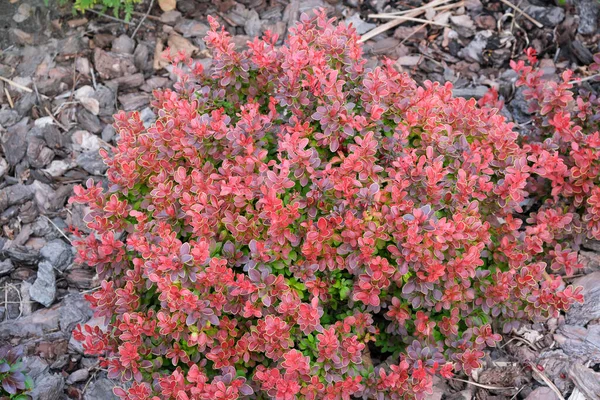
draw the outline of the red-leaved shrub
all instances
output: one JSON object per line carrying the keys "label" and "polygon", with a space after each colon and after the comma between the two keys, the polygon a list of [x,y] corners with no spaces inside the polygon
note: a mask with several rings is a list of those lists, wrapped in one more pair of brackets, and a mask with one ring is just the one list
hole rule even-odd
{"label": "red-leaved shrub", "polygon": [[421,87],[386,61],[375,70],[366,69],[355,29],[329,21],[323,11],[312,17],[303,16],[282,47],[276,47],[277,37],[270,34],[249,43],[246,51],[237,53],[229,35],[212,18],[206,42],[214,57],[210,72],[179,54],[174,59],[179,80],[174,89],[155,93],[156,124],[145,130],[138,113],[119,113],[115,123],[120,139],[114,155],[107,156],[109,188],[91,182],[76,189],[72,201],[89,205],[88,226],[94,232],[78,242],[79,262],[96,267],[104,283],[89,299],[98,316],[106,317],[108,329],[86,326],[75,333],[90,354],[99,354],[111,377],[134,381],[114,391],[123,399],[348,399],[353,396],[369,399],[423,398],[431,389],[433,374],[469,373],[480,367],[485,347],[494,346],[521,320],[554,317],[583,296],[552,272],[571,274],[579,265],[576,250],[585,236],[600,238],[599,135],[573,126],[587,115],[581,105],[575,121],[566,114],[574,102],[568,85],[541,81],[536,73],[519,63],[532,104],[539,104],[539,140],[520,145],[519,136],[495,109],[479,108],[475,101],[452,97],[452,85],[427,82]]}

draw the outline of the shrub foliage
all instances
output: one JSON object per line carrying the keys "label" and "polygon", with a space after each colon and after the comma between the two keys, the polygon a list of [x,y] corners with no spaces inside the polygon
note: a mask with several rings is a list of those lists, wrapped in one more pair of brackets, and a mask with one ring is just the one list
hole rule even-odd
{"label": "shrub foliage", "polygon": [[0,348],[0,399],[25,400],[31,398],[24,393],[33,388],[33,382],[31,378],[24,374],[21,359],[23,355],[23,346],[12,347],[5,345]]}
{"label": "shrub foliage", "polygon": [[[92,233],[78,241],[78,261],[97,267],[103,286],[89,297],[97,315],[105,318],[108,328],[81,326],[76,334],[90,354],[100,354],[110,377],[134,382],[114,391],[123,399],[212,399],[267,398],[281,399],[422,398],[431,390],[433,374],[470,373],[481,365],[485,347],[494,346],[521,320],[553,317],[582,299],[579,288],[567,287],[560,276],[578,269],[577,248],[586,236],[600,238],[599,134],[579,127],[589,116],[585,103],[574,102],[568,83],[543,82],[530,65],[515,64],[539,120],[525,144],[495,108],[480,108],[475,101],[452,97],[452,85],[427,82],[421,87],[387,61],[373,70],[366,68],[355,29],[329,21],[323,11],[313,17],[303,16],[282,47],[276,47],[277,37],[268,33],[237,53],[230,37],[213,18],[206,42],[214,57],[209,72],[180,54],[173,58],[179,78],[174,90],[155,92],[156,123],[146,130],[138,113],[119,113],[115,118],[120,139],[114,155],[104,154],[109,167],[107,189],[90,181],[70,200],[90,206],[87,222]],[[568,108],[578,108],[572,119]]]}

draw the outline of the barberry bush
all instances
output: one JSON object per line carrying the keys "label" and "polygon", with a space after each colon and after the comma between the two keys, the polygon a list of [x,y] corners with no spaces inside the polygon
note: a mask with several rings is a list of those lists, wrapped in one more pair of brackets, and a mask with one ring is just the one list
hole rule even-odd
{"label": "barberry bush", "polygon": [[114,390],[121,399],[276,399],[423,398],[432,388],[433,375],[470,374],[481,365],[485,348],[494,346],[521,321],[554,317],[582,298],[581,289],[566,285],[561,278],[581,267],[576,256],[579,244],[587,237],[600,239],[599,133],[576,127],[586,112],[565,123],[567,108],[575,107],[569,84],[542,82],[532,68],[515,64],[540,117],[538,137],[521,144],[518,134],[495,109],[478,106],[475,101],[452,97],[452,85],[427,82],[420,87],[407,75],[396,71],[389,60],[373,70],[367,69],[354,27],[334,24],[322,11],[313,17],[303,16],[282,47],[276,47],[277,36],[267,33],[237,53],[230,36],[211,18],[206,42],[214,58],[209,72],[180,54],[173,57],[179,79],[174,89],[155,92],[156,123],[146,130],[137,112],[117,114],[115,123],[120,139],[113,155],[104,154],[108,169],[108,187],[89,181],[70,200],[90,207],[86,222],[92,233],[78,240],[78,261],[95,267],[103,280],[101,288],[87,298],[108,327],[80,326],[75,334],[89,354],[101,355],[110,378],[132,381]]}

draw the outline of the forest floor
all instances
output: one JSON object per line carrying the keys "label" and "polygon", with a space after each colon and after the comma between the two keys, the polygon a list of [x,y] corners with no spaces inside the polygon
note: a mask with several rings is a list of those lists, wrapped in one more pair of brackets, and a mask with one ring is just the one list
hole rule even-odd
{"label": "forest floor", "polygon": [[[426,2],[415,0],[176,0],[176,10],[163,12],[166,1],[146,1],[137,5],[130,21],[97,12],[74,14],[69,4],[61,6],[53,0],[0,0],[0,343],[24,344],[28,355],[24,362],[35,382],[33,399],[111,399],[113,385],[93,357],[84,356],[82,346],[71,337],[76,323],[100,324],[82,297],[100,284],[93,269],[75,264],[69,226],[86,232],[83,208],[66,205],[74,186],[90,178],[105,179],[106,168],[97,152],[101,148],[112,149],[118,137],[110,122],[116,110],[139,111],[146,126],[157,118],[149,106],[152,90],[172,86],[175,78],[160,52],[167,46],[193,53],[194,58],[209,66],[211,61],[202,38],[208,30],[207,15],[216,16],[233,36],[238,48],[269,28],[283,37],[303,13],[321,7],[340,21],[351,22],[365,39],[364,52],[372,67],[384,57],[392,58],[399,70],[408,72],[420,83],[426,80],[454,83],[455,96],[481,98],[491,86],[497,88],[505,103],[501,112],[518,126],[531,120],[521,91],[515,88],[516,75],[509,67],[509,60],[521,57],[528,46],[538,51],[546,78],[552,78],[571,68],[577,77],[588,77],[592,55],[600,51],[600,2],[593,0],[576,1],[560,7],[545,0],[520,1],[516,4],[503,0],[438,0],[435,7],[422,8]],[[589,243],[579,253],[585,268],[571,282],[584,287],[585,304],[543,324],[530,324],[504,338],[502,345],[490,352],[485,364],[468,383],[461,380],[437,381],[431,399],[457,399],[600,400],[600,243]],[[398,11],[423,21],[384,19],[376,15]],[[599,87],[589,79],[578,86],[595,92]]]}

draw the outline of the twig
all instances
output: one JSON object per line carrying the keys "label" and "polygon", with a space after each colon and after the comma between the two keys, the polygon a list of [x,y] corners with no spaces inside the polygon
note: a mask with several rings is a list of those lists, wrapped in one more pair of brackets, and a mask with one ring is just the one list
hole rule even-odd
{"label": "twig", "polygon": [[15,82],[7,78],[0,76],[0,80],[3,80],[12,86],[32,94],[33,90],[29,88]]}
{"label": "twig", "polygon": [[522,386],[517,392],[514,396],[512,396],[510,400],[514,400],[517,396],[525,387],[526,386]]}
{"label": "twig", "polygon": [[436,25],[444,27],[448,27],[450,25],[434,21],[427,20],[419,18],[410,17],[404,16],[389,16],[374,14],[373,14],[368,16],[371,18],[387,19],[391,19],[393,20],[397,19],[416,22],[420,22],[420,23]]}
{"label": "twig", "polygon": [[[441,11],[457,7],[461,7],[464,5],[464,1],[462,1],[457,3],[439,6],[434,8],[435,11]],[[407,41],[413,36],[420,31],[426,27],[427,25],[425,22],[407,36],[407,37],[402,40],[401,44],[403,44]]]}
{"label": "twig", "polygon": [[536,351],[540,350],[534,346],[534,344],[527,340],[518,336],[514,336],[516,337],[512,338],[528,346],[531,350]]}
{"label": "twig", "polygon": [[46,220],[52,224],[71,245],[73,245],[72,241],[71,241],[61,229],[49,218],[45,215],[42,215]]}
{"label": "twig", "polygon": [[14,104],[9,92],[5,86],[4,89],[7,99],[11,108],[14,109]]}
{"label": "twig", "polygon": [[135,36],[137,32],[148,16],[154,4],[154,0],[151,0],[150,5],[146,13],[141,19],[131,36],[131,38],[132,40]]}
{"label": "twig", "polygon": [[443,11],[454,8],[461,7],[465,5],[465,2],[463,1],[459,1],[461,2],[450,4],[448,4],[437,7],[434,8],[435,11]]}
{"label": "twig", "polygon": [[97,85],[94,70],[93,66],[92,68],[91,66],[90,71],[92,79],[92,83],[93,83],[94,90],[97,90]]}
{"label": "twig", "polygon": [[[15,285],[9,283],[5,283],[4,287],[5,297],[4,301],[5,305],[12,304],[19,304],[19,315],[15,318],[17,319],[21,317],[23,312],[21,305],[24,304],[23,299],[21,295],[20,289],[17,289]],[[17,294],[18,299],[19,297],[19,302],[9,302],[8,299],[8,290],[9,288],[14,290]],[[7,307],[7,312],[5,317],[8,319],[8,309]]]}
{"label": "twig", "polygon": [[85,394],[86,391],[88,387],[91,382],[95,377],[98,371],[97,368],[93,373],[91,377],[89,378],[84,387],[82,390],[82,395]]}
{"label": "twig", "polygon": [[[147,15],[147,19],[148,19],[164,23],[164,22],[161,21],[160,17],[153,16],[151,15]],[[132,15],[140,16],[144,16],[145,14],[140,12],[132,11]]]}
{"label": "twig", "polygon": [[[388,30],[393,28],[398,25],[399,25],[405,21],[400,19],[396,19],[385,23],[364,34],[359,41],[359,43],[362,43]],[[444,4],[448,2],[448,0],[435,0],[417,9],[411,10],[405,14],[410,17],[416,17],[423,13],[426,8],[432,8],[441,4]]]}
{"label": "twig", "polygon": [[98,15],[111,20],[125,24],[130,25],[134,25],[130,22],[126,21],[122,19],[117,18],[92,9],[88,9],[87,11]]}
{"label": "twig", "polygon": [[493,390],[510,390],[519,389],[516,387],[500,387],[481,384],[471,381],[464,380],[459,378],[449,378],[452,380],[463,382],[468,384],[486,389]]}
{"label": "twig", "polygon": [[36,81],[32,81],[33,86],[35,90],[36,96],[38,103],[42,104],[41,103],[40,94],[39,94],[37,86],[35,82]]}
{"label": "twig", "polygon": [[[359,41],[360,44],[384,32],[397,26],[406,21],[406,19],[393,19],[383,24],[364,34]],[[436,7],[447,3],[451,0],[435,0],[425,5],[415,9],[406,11],[403,15],[410,18],[416,18],[428,9],[432,8],[436,11]],[[448,8],[452,8],[465,3],[462,2],[458,3],[452,4],[445,6]]]}
{"label": "twig", "polygon": [[59,122],[57,118],[53,115],[47,107],[44,107],[45,110],[48,116],[50,116],[58,126],[65,132],[69,130]]}
{"label": "twig", "polygon": [[503,3],[508,6],[512,8],[516,11],[520,13],[527,19],[539,28],[543,28],[543,24],[542,24],[530,16],[517,6],[513,4],[507,0],[499,0]]}
{"label": "twig", "polygon": [[[432,7],[430,3],[421,6],[413,9],[394,12],[381,14],[379,15],[399,15],[408,14],[417,11],[422,11]],[[452,0],[443,0],[445,1],[440,1],[436,2],[436,5],[444,4],[447,3]]]}
{"label": "twig", "polygon": [[[7,285],[5,282],[4,291],[5,296],[4,303],[7,304],[8,304],[8,290]],[[8,312],[6,312],[5,316],[6,320],[8,316]],[[8,308],[5,309],[8,311]]]}
{"label": "twig", "polygon": [[555,386],[553,382],[537,369],[537,367],[530,362],[526,363],[529,365],[533,372],[539,376],[548,386],[553,391],[554,391],[560,400],[565,400],[558,388]]}
{"label": "twig", "polygon": [[97,290],[101,288],[101,286],[99,286],[86,290],[78,292],[80,293],[80,294],[92,292]]}
{"label": "twig", "polygon": [[403,41],[400,43],[403,44],[407,41],[413,36],[420,31],[426,27],[428,25],[425,23],[423,24],[414,30],[405,38],[404,37]]}
{"label": "twig", "polygon": [[567,83],[571,84],[580,84],[587,81],[595,79],[599,77],[600,77],[600,73],[598,74],[592,75],[585,78],[581,78],[572,80]]}

